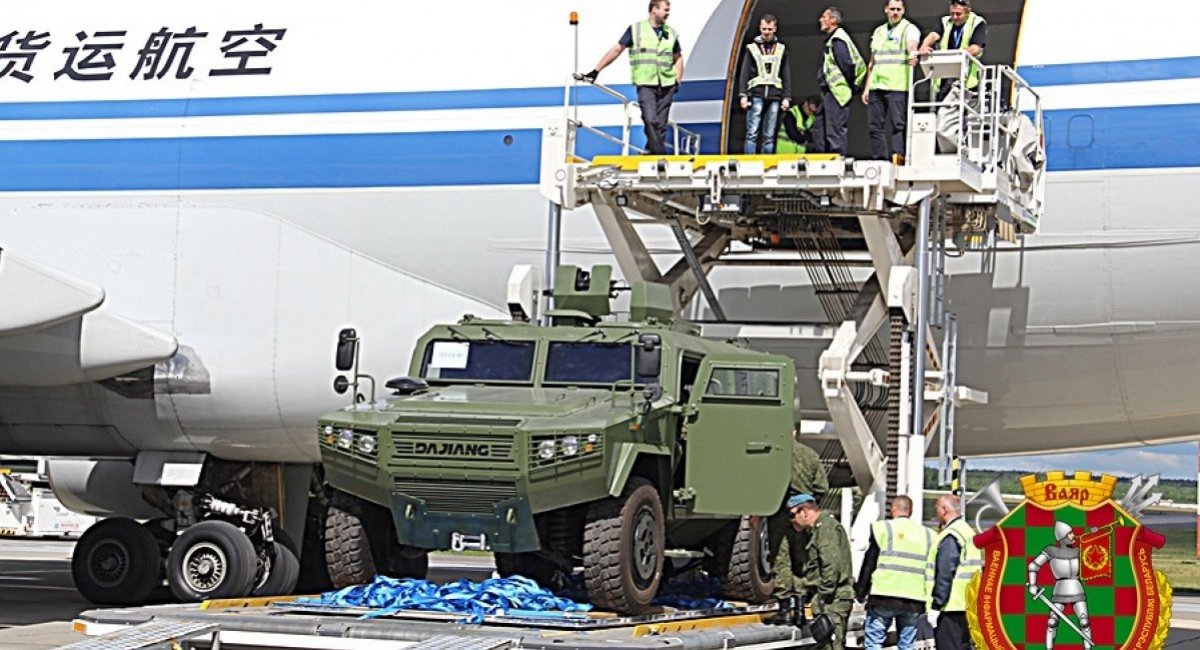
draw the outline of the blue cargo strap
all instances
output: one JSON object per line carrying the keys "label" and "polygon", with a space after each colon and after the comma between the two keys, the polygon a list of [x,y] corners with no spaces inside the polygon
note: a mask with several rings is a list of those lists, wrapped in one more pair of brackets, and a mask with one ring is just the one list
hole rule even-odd
{"label": "blue cargo strap", "polygon": [[528,578],[518,577],[486,580],[478,583],[464,579],[444,584],[437,584],[424,580],[391,578],[377,575],[372,583],[348,587],[341,590],[325,593],[314,599],[298,599],[300,603],[377,609],[361,618],[373,618],[404,610],[430,611],[466,614],[463,621],[477,624],[483,622],[485,616],[519,612],[526,614],[537,612],[588,612],[593,606],[556,596]]}

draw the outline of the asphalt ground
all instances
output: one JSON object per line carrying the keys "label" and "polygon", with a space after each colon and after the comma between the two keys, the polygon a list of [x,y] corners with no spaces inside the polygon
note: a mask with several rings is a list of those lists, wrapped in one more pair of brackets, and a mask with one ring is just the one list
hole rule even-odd
{"label": "asphalt ground", "polygon": [[[71,630],[71,619],[81,611],[95,607],[81,596],[73,585],[70,572],[70,557],[75,542],[16,539],[0,539],[0,650],[47,650],[77,641],[84,638]],[[1177,594],[1174,600],[1172,630],[1166,642],[1165,648],[1200,648],[1200,594]],[[474,556],[435,556],[431,560],[430,579],[444,581],[460,578],[478,580],[490,577],[493,567],[490,557]]]}

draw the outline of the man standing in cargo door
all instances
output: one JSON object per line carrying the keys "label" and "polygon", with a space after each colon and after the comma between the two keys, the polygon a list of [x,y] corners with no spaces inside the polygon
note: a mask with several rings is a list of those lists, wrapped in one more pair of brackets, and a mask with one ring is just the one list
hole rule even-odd
{"label": "man standing in cargo door", "polygon": [[667,154],[666,135],[671,105],[683,76],[683,61],[677,32],[666,24],[670,11],[670,0],[650,0],[648,19],[632,25],[625,31],[618,43],[605,53],[594,69],[581,77],[593,83],[600,72],[618,58],[623,50],[630,49],[632,83],[637,87],[637,97],[643,118],[647,153],[657,155]]}
{"label": "man standing in cargo door", "polygon": [[919,29],[905,18],[905,0],[888,0],[885,10],[887,21],[874,30],[870,43],[871,53],[862,100],[867,106],[870,138],[874,160],[891,160],[890,154],[903,158],[905,146],[908,92],[920,38]]}
{"label": "man standing in cargo door", "polygon": [[[786,47],[777,37],[777,17],[768,13],[760,18],[760,35],[747,45],[742,60],[738,82],[740,107],[747,111],[745,140],[743,152],[747,154],[763,153],[770,154],[775,152],[777,127],[780,111],[788,111],[791,106],[791,82]],[[763,143],[759,147],[759,137]]]}
{"label": "man standing in cargo door", "polygon": [[866,66],[857,48],[841,25],[844,19],[841,9],[832,5],[822,13],[819,22],[821,31],[829,36],[824,45],[822,62],[818,72],[818,84],[821,90],[822,108],[815,121],[813,131],[814,152],[846,155],[850,106],[853,97],[862,86],[865,78]]}
{"label": "man standing in cargo door", "polygon": [[807,556],[805,550],[808,540],[808,532],[797,530],[792,526],[788,500],[799,494],[809,494],[819,501],[829,491],[829,485],[826,473],[818,455],[812,448],[797,439],[797,432],[794,428],[793,435],[791,479],[779,511],[768,519],[768,558],[773,568],[774,595],[779,604],[779,615],[771,622],[781,624],[795,624],[800,597],[805,593],[804,573]]}

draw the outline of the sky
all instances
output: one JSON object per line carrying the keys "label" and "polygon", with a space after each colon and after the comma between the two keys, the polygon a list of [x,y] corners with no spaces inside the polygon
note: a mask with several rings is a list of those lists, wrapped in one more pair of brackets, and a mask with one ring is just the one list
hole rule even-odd
{"label": "sky", "polygon": [[1147,446],[1126,449],[1079,453],[971,459],[966,466],[969,473],[970,468],[1038,472],[1050,470],[1102,472],[1122,476],[1132,476],[1140,473],[1148,476],[1157,473],[1164,478],[1197,479],[1197,443],[1180,443],[1167,445]]}

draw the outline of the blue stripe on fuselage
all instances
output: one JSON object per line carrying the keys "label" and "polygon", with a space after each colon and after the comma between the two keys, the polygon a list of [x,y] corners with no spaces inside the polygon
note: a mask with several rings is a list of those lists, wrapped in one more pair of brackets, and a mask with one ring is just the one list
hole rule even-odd
{"label": "blue stripe on fuselage", "polygon": [[1129,82],[1200,78],[1200,57],[1180,57],[1159,59],[1021,66],[1016,71],[1032,86],[1047,86]]}
{"label": "blue stripe on fuselage", "polygon": [[[389,187],[532,184],[538,182],[541,131],[536,129],[488,131],[88,140],[0,141],[0,157],[7,161],[6,173],[0,176],[0,191],[163,190],[329,187]],[[1195,134],[1200,123],[1200,104],[1047,111],[1047,145],[1050,171],[1190,167],[1200,167],[1200,147],[1195,147]],[[686,125],[700,132],[707,152],[717,150],[720,134],[719,123]],[[616,153],[598,139],[580,138],[580,153]]]}
{"label": "blue stripe on fuselage", "polygon": [[[534,87],[439,91],[281,96],[60,102],[0,102],[0,120],[154,118],[360,112],[411,111],[468,109],[473,110],[563,106],[564,87]],[[725,80],[684,81],[675,101],[699,101],[724,100]],[[571,102],[577,105],[615,105],[617,100],[585,84],[579,86]],[[623,84],[610,87],[626,97],[637,97],[633,85]]]}

